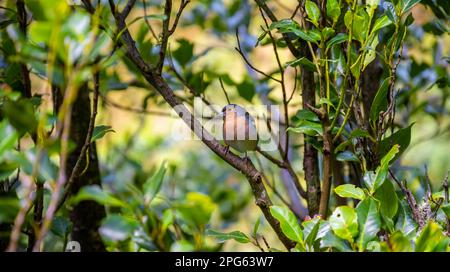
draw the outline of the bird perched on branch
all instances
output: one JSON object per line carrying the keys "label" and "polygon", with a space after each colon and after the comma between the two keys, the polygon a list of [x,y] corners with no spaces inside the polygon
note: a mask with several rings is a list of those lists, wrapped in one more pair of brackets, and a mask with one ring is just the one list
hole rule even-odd
{"label": "bird perched on branch", "polygon": [[256,127],[254,119],[244,108],[238,105],[234,104],[229,104],[223,108],[221,114],[223,118],[223,138],[226,145],[233,148],[238,151],[245,154],[245,158],[247,159],[247,152],[256,150],[258,142],[258,136]]}

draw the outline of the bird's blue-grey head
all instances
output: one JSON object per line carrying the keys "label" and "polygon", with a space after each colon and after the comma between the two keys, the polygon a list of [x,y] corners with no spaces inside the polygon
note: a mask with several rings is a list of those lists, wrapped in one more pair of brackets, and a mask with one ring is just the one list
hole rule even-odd
{"label": "bird's blue-grey head", "polygon": [[237,115],[245,115],[247,112],[244,108],[236,104],[228,104],[222,109],[221,114],[221,115],[225,115],[228,113],[234,113]]}

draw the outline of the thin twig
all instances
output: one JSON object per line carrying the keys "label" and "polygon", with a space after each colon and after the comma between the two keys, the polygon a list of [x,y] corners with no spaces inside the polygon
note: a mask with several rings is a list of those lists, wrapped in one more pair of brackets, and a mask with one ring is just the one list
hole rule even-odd
{"label": "thin twig", "polygon": [[136,0],[129,0],[123,10],[121,14],[122,18],[125,19],[129,14],[134,6],[136,2]]}
{"label": "thin twig", "polygon": [[95,72],[93,76],[94,81],[93,98],[93,102],[92,111],[90,119],[87,133],[84,144],[81,149],[80,153],[74,166],[72,170],[66,185],[65,191],[61,199],[59,200],[56,211],[60,209],[64,203],[70,192],[75,179],[81,174],[82,167],[82,163],[86,155],[86,153],[91,145],[91,141],[95,125],[95,121],[97,114],[98,107],[99,87],[99,72]]}
{"label": "thin twig", "polygon": [[255,71],[266,77],[279,83],[281,83],[281,80],[273,77],[264,72],[252,65],[243,52],[242,48],[241,48],[239,36],[238,31],[238,29],[236,29],[236,34],[237,43],[238,47],[234,49],[242,56],[242,57],[248,66],[254,70]]}
{"label": "thin twig", "polygon": [[219,81],[222,89],[226,98],[228,104],[231,104],[230,100],[226,91],[224,87],[223,81],[222,81],[221,77],[219,77]]}

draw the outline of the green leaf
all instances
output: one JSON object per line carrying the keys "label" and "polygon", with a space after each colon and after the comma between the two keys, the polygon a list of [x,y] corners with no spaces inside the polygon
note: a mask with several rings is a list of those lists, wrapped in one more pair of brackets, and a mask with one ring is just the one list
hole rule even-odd
{"label": "green leaf", "polygon": [[333,23],[336,23],[340,16],[341,12],[338,0],[328,0],[326,3],[326,12],[328,17],[332,19]]}
{"label": "green leaf", "polygon": [[375,59],[376,55],[376,48],[379,42],[378,35],[374,35],[373,39],[371,41],[368,46],[367,51],[364,56],[363,66],[362,70],[364,71],[367,66],[368,65]]}
{"label": "green leaf", "polygon": [[371,136],[368,131],[358,128],[358,129],[353,130],[350,134],[350,138],[362,137],[366,137],[370,138]]}
{"label": "green leaf", "polygon": [[372,193],[376,191],[384,182],[387,176],[390,162],[392,161],[395,156],[399,151],[399,147],[398,145],[394,145],[391,149],[381,160],[380,166],[376,168],[376,174],[372,189],[371,190]]}
{"label": "green leaf", "polygon": [[137,221],[125,216],[117,214],[111,214],[103,221],[102,225],[99,229],[99,232],[103,239],[114,242],[123,241],[133,236],[133,234],[138,227],[139,227],[139,223]]}
{"label": "green leaf", "polygon": [[257,221],[255,223],[252,234],[253,234],[253,237],[257,237],[257,235],[259,228],[261,220],[260,216]]}
{"label": "green leaf", "polygon": [[[19,199],[7,196],[5,197],[0,198],[0,224],[8,223],[12,223],[20,209],[20,204]],[[4,185],[0,183],[0,186]]]}
{"label": "green leaf", "polygon": [[179,46],[176,50],[172,52],[173,57],[175,58],[180,65],[184,67],[192,59],[194,51],[194,44],[189,41],[185,39],[180,39],[178,40],[177,41],[179,45]]}
{"label": "green leaf", "polygon": [[246,100],[250,102],[255,94],[255,92],[256,92],[254,83],[248,78],[247,77],[244,81],[236,86],[239,94],[242,97]]}
{"label": "green leaf", "polygon": [[308,70],[313,72],[316,71],[316,67],[313,62],[304,57],[301,57],[301,58],[291,61],[287,62],[286,65],[292,67],[301,66]]}
{"label": "green leaf", "polygon": [[323,131],[322,125],[319,123],[312,122],[307,120],[301,120],[297,125],[297,127],[293,128],[291,127],[287,129],[287,131],[291,131],[295,133],[302,133],[311,136],[322,135]]}
{"label": "green leaf", "polygon": [[403,14],[407,12],[412,9],[415,5],[419,3],[422,0],[403,0],[403,5],[402,9],[401,14]]}
{"label": "green leaf", "polygon": [[386,12],[387,17],[391,20],[392,23],[396,23],[397,19],[397,16],[394,5],[390,2],[385,2],[384,1],[383,6]]}
{"label": "green leaf", "polygon": [[312,31],[307,32],[301,29],[299,25],[294,21],[290,19],[284,19],[277,22],[272,23],[270,27],[270,29],[278,29],[279,32],[284,33],[292,33],[299,37],[300,38],[306,41],[313,42],[315,43],[320,40],[320,32],[318,36],[317,33]]}
{"label": "green leaf", "polygon": [[338,34],[330,40],[329,40],[327,44],[327,48],[329,48],[333,46],[334,45],[342,43],[348,40],[348,35],[344,33],[340,33]]}
{"label": "green leaf", "polygon": [[368,171],[364,173],[363,179],[364,183],[367,188],[371,191],[373,191],[373,188],[376,175],[374,171]]}
{"label": "green leaf", "polygon": [[[367,36],[369,25],[370,18],[366,11],[361,7],[359,7],[356,12],[352,15],[352,14],[351,10],[347,11],[344,17],[344,22],[347,28],[348,29],[352,28],[353,33],[353,37],[357,40],[363,44]],[[353,16],[353,21],[352,19]]]}
{"label": "green leaf", "polygon": [[395,156],[393,160],[395,160],[406,150],[410,143],[411,137],[411,128],[414,124],[413,122],[412,124],[405,128],[397,130],[396,132],[388,137],[384,138],[380,143],[379,148],[379,156],[381,157],[385,155],[389,150],[390,146],[395,145],[399,145],[399,151],[397,155]]}
{"label": "green leaf", "polygon": [[339,161],[350,161],[359,162],[359,160],[357,156],[352,152],[347,150],[348,151],[345,151],[341,152],[336,155],[336,160]]}
{"label": "green leaf", "polygon": [[381,226],[381,222],[377,207],[377,203],[371,198],[366,198],[357,205],[356,210],[358,219],[359,231],[358,246],[360,251],[364,251],[369,241],[375,238]]}
{"label": "green leaf", "polygon": [[450,218],[450,204],[447,203],[447,204],[442,205],[441,208],[443,212],[444,212],[446,216]]}
{"label": "green leaf", "polygon": [[161,188],[164,178],[164,176],[167,170],[167,163],[163,162],[157,171],[149,178],[148,178],[143,187],[144,191],[144,198],[147,205],[149,205],[156,195],[157,195]]}
{"label": "green leaf", "polygon": [[37,128],[38,122],[36,118],[33,104],[31,100],[32,99],[22,98],[16,101],[12,101],[8,99],[3,102],[3,113],[8,119],[11,125],[17,130],[21,136],[27,132],[31,134],[35,132],[36,128]]}
{"label": "green leaf", "polygon": [[320,18],[320,11],[317,5],[313,2],[309,0],[308,0],[305,2],[305,6],[306,12],[309,18],[316,27],[318,26],[318,22]]}
{"label": "green leaf", "polygon": [[380,211],[382,215],[390,219],[393,219],[396,214],[398,210],[398,198],[396,194],[394,186],[391,181],[387,180],[389,181],[384,182],[376,191],[374,196],[380,203]]}
{"label": "green leaf", "polygon": [[385,111],[387,108],[388,101],[387,100],[387,94],[388,94],[391,77],[387,77],[389,78],[384,79],[381,84],[376,94],[371,106],[370,113],[370,118],[372,122],[376,122],[378,119],[379,115],[381,111]]}
{"label": "green leaf", "polygon": [[415,236],[415,231],[417,227],[417,223],[414,220],[411,214],[410,208],[409,207],[405,202],[405,200],[404,200],[400,202],[400,203],[398,211],[398,216],[397,221],[395,225],[395,229],[401,231],[405,236],[410,237]]}
{"label": "green leaf", "polygon": [[4,152],[13,149],[17,143],[18,139],[18,133],[14,130],[12,126],[11,127],[7,121],[8,120],[4,120],[0,122],[0,140],[1,138],[0,145],[0,158],[1,158]]}
{"label": "green leaf", "polygon": [[369,16],[372,16],[378,5],[380,1],[381,0],[368,0],[366,1],[367,9]]}
{"label": "green leaf", "polygon": [[392,24],[392,23],[389,18],[385,15],[384,15],[380,17],[375,21],[375,22],[371,32],[372,36],[374,34],[381,29]]}
{"label": "green leaf", "polygon": [[418,252],[442,252],[446,251],[448,247],[450,242],[450,238],[445,236],[441,228],[437,223],[433,221],[429,221],[425,227],[422,230],[416,240],[416,244],[415,251]]}
{"label": "green leaf", "polygon": [[61,216],[57,216],[52,220],[51,231],[52,233],[59,237],[65,239],[68,234],[70,229],[69,228],[70,222],[67,217]]}
{"label": "green leaf", "polygon": [[228,240],[230,240],[232,239],[240,243],[247,243],[251,242],[249,238],[245,234],[240,231],[233,231],[228,233],[224,233],[213,230],[209,229],[211,230],[208,230],[207,235],[215,237],[218,241],[220,243],[222,243]]}
{"label": "green leaf", "polygon": [[339,237],[353,243],[353,239],[358,233],[358,226],[357,215],[354,209],[350,207],[346,206],[342,206],[335,209],[335,210],[329,219],[330,226],[334,233]]}
{"label": "green leaf", "polygon": [[412,250],[411,241],[400,232],[398,231],[394,233],[389,237],[390,249],[393,252],[411,252]]}
{"label": "green leaf", "polygon": [[299,110],[298,110],[295,116],[296,119],[300,121],[303,120],[307,120],[315,122],[319,121],[319,119],[317,115],[311,111],[306,109],[301,109]]}
{"label": "green leaf", "polygon": [[364,191],[360,188],[359,188],[352,184],[345,184],[339,186],[334,189],[335,193],[341,197],[346,197],[353,198],[361,200],[363,200],[365,197]]}
{"label": "green leaf", "polygon": [[78,203],[81,201],[91,200],[103,205],[107,206],[118,207],[127,207],[128,205],[127,203],[122,201],[122,200],[116,198],[110,194],[102,190],[102,188],[98,185],[91,185],[83,187],[81,189],[78,193],[72,200],[74,204]]}
{"label": "green leaf", "polygon": [[91,144],[92,143],[101,138],[106,134],[110,132],[115,132],[112,128],[111,126],[101,125],[97,126],[95,126],[93,132],[91,140]]}
{"label": "green leaf", "polygon": [[291,210],[286,207],[278,206],[271,206],[270,209],[271,214],[280,222],[280,226],[284,234],[290,239],[303,245],[303,233],[297,220],[297,219]]}
{"label": "green leaf", "polygon": [[315,222],[316,221],[313,227],[307,236],[305,240],[306,245],[309,247],[309,251],[313,250],[316,239],[320,229],[321,221],[318,217],[316,220],[309,220]]}
{"label": "green leaf", "polygon": [[349,252],[353,250],[351,248],[345,240],[343,240],[334,234],[332,233],[334,232],[329,231],[320,241],[320,247],[323,248],[332,248],[336,249],[341,252]]}
{"label": "green leaf", "polygon": [[335,30],[329,27],[325,27],[322,31],[322,34],[325,41],[329,39],[333,34],[334,36]]}
{"label": "green leaf", "polygon": [[217,207],[217,206],[213,201],[210,196],[201,193],[195,192],[189,192],[184,200],[180,203],[176,205],[177,210],[181,215],[184,220],[188,223],[190,227],[197,230],[201,230],[209,221],[213,212]]}

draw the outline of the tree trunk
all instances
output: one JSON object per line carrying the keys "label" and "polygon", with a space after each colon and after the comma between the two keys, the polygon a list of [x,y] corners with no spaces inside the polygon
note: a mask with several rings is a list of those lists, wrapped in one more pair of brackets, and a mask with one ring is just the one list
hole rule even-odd
{"label": "tree trunk", "polygon": [[[317,151],[311,144],[307,142],[309,136],[304,135],[304,156],[303,163],[304,175],[307,187],[307,199],[309,215],[313,216],[319,213],[320,189],[320,182],[318,164],[318,156]],[[315,106],[315,89],[314,74],[302,67],[301,71],[302,97],[303,109],[307,109],[308,105]],[[309,58],[310,57],[310,53],[305,46],[302,53]]]}
{"label": "tree trunk", "polygon": [[[70,218],[73,224],[71,235],[71,240],[79,242],[81,246],[81,250],[86,252],[99,251],[105,251],[105,247],[98,232],[102,219],[106,216],[105,207],[93,201],[82,201],[73,208],[70,213]],[[70,176],[82,149],[87,135],[91,116],[91,110],[89,94],[89,90],[86,84],[79,89],[78,95],[73,105],[71,115],[70,140],[76,144],[76,148],[68,155],[66,172],[68,177]],[[70,189],[69,195],[75,195],[83,186],[92,185],[101,185],[101,178],[99,168],[95,142],[93,142],[88,149],[89,157],[89,161],[86,167],[86,155],[82,155],[82,175],[76,174]],[[61,93],[56,90],[54,100],[59,108],[62,101],[61,97]]]}

